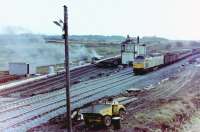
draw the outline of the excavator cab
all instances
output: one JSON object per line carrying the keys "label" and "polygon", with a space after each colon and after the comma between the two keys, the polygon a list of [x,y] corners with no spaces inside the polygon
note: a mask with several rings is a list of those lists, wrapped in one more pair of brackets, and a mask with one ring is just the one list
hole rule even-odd
{"label": "excavator cab", "polygon": [[103,125],[107,127],[111,126],[113,121],[111,120],[116,117],[120,117],[125,111],[125,107],[123,105],[116,102],[110,103],[112,102],[107,102],[103,104],[95,104],[87,108],[88,109],[84,111],[86,112],[81,113],[83,114],[83,116],[85,123],[86,126],[97,125],[101,124],[102,125]]}

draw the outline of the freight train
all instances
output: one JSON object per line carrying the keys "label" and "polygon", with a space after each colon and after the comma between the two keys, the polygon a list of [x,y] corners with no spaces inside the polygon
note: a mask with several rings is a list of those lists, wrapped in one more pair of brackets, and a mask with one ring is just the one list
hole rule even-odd
{"label": "freight train", "polygon": [[164,66],[169,65],[186,58],[187,57],[195,54],[199,54],[200,52],[200,48],[196,49],[187,49],[179,51],[170,52],[163,54],[155,53],[148,56],[137,56],[134,62],[133,63],[133,71],[135,75],[145,74],[145,73],[156,70]]}

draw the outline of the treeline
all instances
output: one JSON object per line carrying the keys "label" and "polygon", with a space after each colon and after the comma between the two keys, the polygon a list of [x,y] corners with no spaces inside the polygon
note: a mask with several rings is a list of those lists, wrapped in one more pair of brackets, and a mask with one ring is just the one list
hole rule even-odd
{"label": "treeline", "polygon": [[[69,37],[69,41],[78,42],[120,42],[124,40],[126,38],[122,36],[111,36],[95,35],[72,35],[70,36]],[[50,41],[57,40],[55,41],[60,41],[62,40],[62,36],[59,36],[54,35],[50,36],[43,36],[45,40]]]}

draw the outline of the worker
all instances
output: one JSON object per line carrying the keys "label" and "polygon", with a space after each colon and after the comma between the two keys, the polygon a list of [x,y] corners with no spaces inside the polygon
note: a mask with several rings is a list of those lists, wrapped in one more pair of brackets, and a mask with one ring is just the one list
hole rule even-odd
{"label": "worker", "polygon": [[82,119],[82,116],[80,112],[80,108],[75,109],[72,113],[71,118],[71,119],[76,122]]}
{"label": "worker", "polygon": [[106,102],[106,104],[113,104],[113,98],[111,97],[110,96]]}
{"label": "worker", "polygon": [[107,104],[120,104],[116,101],[113,101],[115,100],[111,97],[109,97],[106,103]]}

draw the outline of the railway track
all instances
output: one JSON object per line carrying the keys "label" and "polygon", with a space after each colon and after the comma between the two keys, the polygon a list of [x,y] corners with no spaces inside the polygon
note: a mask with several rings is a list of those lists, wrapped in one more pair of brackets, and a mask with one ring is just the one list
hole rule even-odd
{"label": "railway track", "polygon": [[[0,120],[0,126],[1,130],[22,131],[38,125],[38,123],[40,124],[58,115],[65,113],[66,110],[65,105],[66,102],[65,97],[65,90],[61,89],[50,93],[47,93],[42,95],[38,95],[6,104],[0,106],[3,110],[0,110],[0,116],[3,116]],[[156,73],[151,73],[146,76],[133,76],[131,68],[130,70],[125,70],[115,74],[115,75],[102,78],[95,80],[91,80],[87,82],[81,83],[73,86],[71,90],[71,101],[73,109],[79,107],[83,106],[83,105],[106,96],[115,95],[119,94],[123,90],[130,88],[134,84],[138,84],[148,79],[149,76],[158,77],[158,73],[167,72],[164,68],[160,70]],[[169,66],[167,70],[170,70]]]}
{"label": "railway track", "polygon": [[[194,77],[195,73],[196,72],[192,71],[183,76],[180,76],[180,79],[172,83],[170,87],[169,86],[167,87],[162,88],[162,87],[158,89],[157,89],[147,96],[141,98],[135,101],[134,102],[134,107],[128,109],[128,111],[131,111],[131,113],[135,113],[139,111],[143,108],[144,108],[149,105],[149,101],[153,101],[155,100],[173,97],[177,92],[184,88],[184,86],[190,82],[193,77]],[[173,87],[176,86],[176,89]]]}
{"label": "railway track", "polygon": [[[40,95],[34,96],[29,98],[21,99],[20,100],[13,103],[3,105],[0,105],[1,109],[0,112],[2,111],[4,107],[12,106],[13,104],[17,104],[17,105],[22,102],[23,105],[26,102],[28,102],[32,100],[39,99],[48,98],[52,96],[54,97],[55,96],[59,96],[61,94],[65,94],[65,90],[63,89],[57,91],[56,92],[46,93],[44,97],[44,95]],[[74,97],[77,96],[83,91],[79,91],[84,88],[86,89],[83,90],[85,94],[88,91],[86,90],[90,91],[92,89],[88,89],[88,86],[93,87],[91,86],[95,83],[93,82],[94,83],[89,84],[91,83],[84,84],[86,85],[83,87],[77,87],[77,86],[74,88],[73,88],[70,90],[72,94],[74,94],[73,98]],[[118,81],[121,76],[123,76],[123,75],[121,72],[122,75],[119,74],[116,76],[111,77],[114,79],[118,79],[116,80],[115,81]],[[100,79],[102,80],[96,83],[101,83],[101,81],[106,81],[106,78],[102,78],[104,79]],[[108,84],[115,82],[113,80],[112,82],[108,82],[112,79],[109,80],[108,78],[107,83]],[[126,72],[123,74],[125,75],[128,73]]]}
{"label": "railway track", "polygon": [[[28,84],[19,85],[8,89],[2,90],[0,92],[0,96],[7,96],[11,95],[11,96],[15,95],[20,96],[18,95],[22,94],[22,97],[33,96],[31,95],[39,94],[63,88],[65,80],[64,75],[64,73],[58,73],[60,74],[56,75],[46,78],[28,83]],[[94,75],[94,76],[102,72],[103,73],[107,72],[110,74],[110,73],[114,72],[115,69],[109,70],[106,70],[98,68],[94,66],[92,68],[91,66],[88,68],[90,69],[86,68],[75,70],[71,72],[71,82],[72,84],[79,80],[80,79],[85,78],[85,80],[83,81],[90,80],[89,75]],[[111,71],[109,72],[107,71]],[[61,87],[58,87],[59,86]]]}
{"label": "railway track", "polygon": [[[11,118],[10,110],[13,109],[11,106],[13,106],[11,103],[10,107],[11,108],[6,107],[7,109],[3,111],[0,112],[0,113],[3,112],[5,117],[6,118],[1,118],[0,123],[3,122],[9,121],[8,125],[9,124],[13,124],[10,126],[10,125],[7,127],[11,127],[13,125],[14,121],[15,123],[18,122],[19,118],[20,118],[24,120],[26,118],[24,117],[27,113],[29,116],[30,112],[32,112],[36,110],[39,110],[43,112],[44,114],[43,108],[48,111],[47,106],[51,105],[49,106],[51,107],[56,106],[56,108],[60,108],[62,106],[58,106],[58,104],[64,104],[65,106],[65,93],[63,92],[64,93],[60,93],[57,95],[52,95],[51,100],[49,96],[49,98],[45,98],[45,100],[48,100],[49,104],[46,102],[42,105],[44,106],[38,106],[38,102],[35,102],[36,106],[34,106],[30,107],[35,109],[30,109],[24,101],[25,101],[27,100],[23,100],[24,105],[28,107],[27,109],[24,109],[24,107],[20,106],[20,108],[16,106],[15,105],[14,112],[19,114],[12,117]],[[72,96],[72,106],[77,107],[81,105],[85,104],[90,100],[96,99],[95,98],[91,96],[87,97],[87,95],[82,95],[81,99],[80,97],[79,99],[80,94],[76,95],[75,94],[73,98]],[[8,113],[8,115],[6,115],[6,111],[10,111]],[[24,110],[20,113],[21,110],[19,109],[23,109]],[[5,106],[0,106],[3,108],[5,108]],[[26,101],[29,103],[27,104],[30,105],[30,102]],[[119,78],[118,80],[116,79],[115,81],[119,81]],[[17,102],[19,106],[19,104],[21,102]],[[33,105],[34,102],[33,101],[31,105]],[[81,101],[84,104],[80,104]],[[95,94],[99,94],[99,92],[95,91],[98,92]],[[111,88],[112,88],[112,86],[108,86]],[[99,96],[95,96],[98,98],[99,98]],[[77,100],[81,100],[79,101],[77,103]],[[17,107],[17,110],[19,111],[16,111],[16,107]],[[6,126],[4,125],[3,125],[4,127]],[[53,104],[51,103],[54,102]],[[53,109],[55,108],[50,108]],[[29,112],[27,112],[28,110]],[[42,114],[41,112],[40,114]],[[73,91],[72,92],[73,94]],[[94,96],[94,93],[93,94]],[[41,100],[40,101],[41,103]]]}
{"label": "railway track", "polygon": [[[24,91],[19,94],[23,97],[28,97],[34,95],[41,94],[57,90],[63,88],[65,85],[65,78],[63,77],[62,79],[61,77],[58,81],[58,79],[52,82],[47,83],[49,84],[43,84],[46,86],[41,86],[32,88]],[[90,77],[88,76],[93,75],[96,77],[101,70],[100,69],[96,69],[94,70],[93,70],[89,72],[86,74],[83,74],[79,76],[76,78],[72,78],[71,80],[72,86],[74,81],[75,82],[79,79],[81,79],[85,77],[86,76],[87,76],[89,77],[85,80],[84,81],[88,80]],[[108,73],[106,74],[110,74],[113,73],[113,70],[103,70],[103,71]],[[86,75],[89,74],[91,75]]]}
{"label": "railway track", "polygon": [[[64,71],[62,72],[60,72],[55,75],[39,79],[29,82],[21,84],[16,86],[12,86],[8,88],[1,88],[0,92],[0,96],[14,96],[21,97],[20,92],[24,91],[23,92],[23,97],[32,96],[38,94],[40,94],[57,90],[63,87],[60,83],[63,82],[63,86],[64,84]],[[82,82],[82,81],[86,81],[90,79],[98,78],[104,76],[106,76],[112,73],[116,70],[115,68],[109,69],[98,68],[95,64],[87,64],[87,65],[74,68],[71,69],[71,85]],[[53,82],[55,83],[59,83],[61,87],[56,87],[59,85],[53,84]],[[56,86],[54,87],[49,88],[49,85],[52,85],[51,84]],[[117,57],[111,57],[114,59]]]}
{"label": "railway track", "polygon": [[[91,102],[92,100],[96,100],[101,98],[108,94],[109,93],[113,93],[111,92],[119,90],[118,91],[116,94],[118,94],[120,90],[117,89],[119,89],[127,85],[127,83],[131,82],[132,79],[129,74],[131,74],[130,72],[128,75],[126,71],[127,77],[120,78],[116,79],[109,83],[108,83],[106,87],[104,86],[100,87],[99,85],[99,88],[95,90],[93,89],[91,90],[90,88],[89,90],[84,92],[83,95],[81,95],[79,90],[74,90],[79,92],[77,93],[78,92],[73,93],[73,90],[71,93],[73,97],[72,98],[72,107],[74,108],[79,107],[85,104],[87,103],[85,102]],[[31,106],[35,109],[31,109],[33,110],[33,112],[37,110],[37,111],[39,115],[44,115],[42,114],[46,113],[45,116],[51,115],[50,113],[52,112],[55,113],[55,112],[56,111],[65,111],[65,95],[63,91],[62,96],[61,95],[61,93],[56,96],[57,98],[58,96],[57,100],[54,98],[50,98],[53,100],[51,101],[48,97],[47,100],[49,101],[49,105],[46,101],[42,106],[35,107],[37,106]],[[19,120],[19,116],[23,121],[20,123],[24,123],[24,120],[24,119],[29,117],[30,120],[30,116],[24,116],[24,113],[21,114],[15,117],[15,121],[11,116],[8,121],[12,120],[11,121],[11,124],[13,124],[7,127],[9,128],[14,127],[20,125]],[[47,108],[47,106],[51,107],[51,109],[55,110],[55,111],[52,111],[49,113],[47,113],[48,109],[44,109],[47,111],[44,111],[43,107]],[[26,114],[30,115],[30,109],[29,107],[29,112],[26,112]],[[88,84],[90,83],[86,84],[85,88],[88,88],[87,85],[90,85]],[[5,119],[1,122],[5,122],[6,121]],[[133,78],[137,77],[132,75]],[[15,112],[16,113],[20,113],[19,111]],[[21,128],[25,127],[25,126],[21,124],[23,127]],[[139,80],[140,80],[140,78],[136,79]],[[102,83],[102,81],[98,82],[101,83]],[[26,125],[27,127],[27,123],[25,123]],[[63,98],[60,98],[62,97],[63,95]],[[39,104],[37,103],[36,103],[37,105]],[[128,80],[126,79],[129,78]],[[112,83],[115,82],[117,83]],[[51,103],[54,102],[53,104]],[[60,104],[59,106],[57,105]],[[10,116],[10,111],[9,114]],[[17,124],[15,123],[18,122]],[[4,113],[5,115],[5,112]]]}
{"label": "railway track", "polygon": [[[15,93],[17,92],[24,91],[31,87],[35,87],[39,85],[42,85],[44,82],[44,84],[52,81],[57,80],[64,78],[64,72],[60,72],[62,73],[59,73],[56,75],[51,76],[47,78],[45,78],[38,80],[34,81],[24,84],[13,87],[8,89],[2,90],[0,92],[0,96],[5,96],[11,93]],[[72,70],[71,74],[73,75],[71,76],[80,76],[80,75],[90,71],[94,69],[94,67],[90,66],[86,68],[84,67],[83,69],[79,69],[75,70],[77,69]]]}

